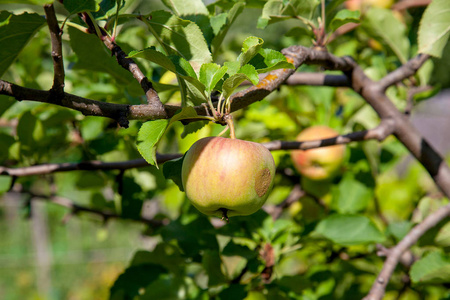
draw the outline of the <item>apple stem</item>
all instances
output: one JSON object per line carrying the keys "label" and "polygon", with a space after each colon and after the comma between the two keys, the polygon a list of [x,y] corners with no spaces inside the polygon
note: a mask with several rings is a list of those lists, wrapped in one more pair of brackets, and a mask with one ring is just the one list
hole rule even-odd
{"label": "apple stem", "polygon": [[222,220],[227,222],[228,223],[229,223],[229,219],[227,213],[228,210],[225,208],[220,208],[219,210],[223,211],[222,212],[222,218],[221,218]]}
{"label": "apple stem", "polygon": [[224,119],[230,129],[230,137],[231,139],[235,139],[236,138],[235,134],[235,130],[232,116],[230,115],[232,114],[228,114],[224,116]]}

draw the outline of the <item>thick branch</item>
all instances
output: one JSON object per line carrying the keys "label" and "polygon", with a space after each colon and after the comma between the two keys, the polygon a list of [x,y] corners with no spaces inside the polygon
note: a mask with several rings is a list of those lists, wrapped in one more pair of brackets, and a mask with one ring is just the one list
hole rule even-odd
{"label": "thick branch", "polygon": [[[71,94],[65,93],[63,98],[53,97],[50,92],[26,88],[1,80],[0,81],[0,94],[11,96],[18,100],[29,100],[55,104],[79,111],[85,115],[89,115],[107,117],[116,120],[122,127],[128,127],[128,120],[138,119],[145,120],[152,120],[165,118],[173,116],[180,107],[178,106],[164,105],[164,112],[154,105],[130,105],[109,103],[88,99]],[[262,99],[282,85],[295,71],[294,69],[281,69],[270,72],[257,86],[253,86],[235,94],[231,98],[231,111],[236,111]],[[288,60],[292,62],[296,68],[305,62],[312,64],[320,64],[329,69],[348,70],[350,66],[348,63],[349,58],[340,58],[333,56],[327,52],[317,50],[313,50],[305,47],[296,46],[285,49],[284,52]],[[204,106],[200,106],[194,107],[198,115],[208,115]],[[129,63],[123,63],[133,69]]]}
{"label": "thick branch", "polygon": [[[291,86],[301,85],[316,86],[321,86],[344,87],[350,87],[350,82],[347,76],[343,75],[330,74],[307,72],[297,72],[291,75],[284,83]],[[252,85],[251,81],[245,81],[240,85],[245,86]],[[267,72],[259,75],[261,80],[267,76]]]}
{"label": "thick branch", "polygon": [[[443,159],[433,148],[420,134],[414,126],[410,123],[409,119],[400,112],[389,99],[384,92],[384,86],[374,82],[368,78],[360,67],[356,65],[351,75],[353,88],[362,95],[365,100],[371,105],[381,118],[392,118],[395,122],[395,129],[394,134],[427,170],[440,190],[448,197],[450,197],[450,169]],[[386,285],[402,254],[406,250],[416,242],[418,238],[444,218],[447,217],[450,205],[433,214],[434,218],[428,218],[423,222],[414,228],[394,249],[387,259],[378,279],[374,284],[369,295],[365,299],[382,299]],[[420,58],[415,58],[414,61],[422,59]]]}
{"label": "thick branch", "polygon": [[[150,120],[166,118],[166,114],[162,115],[159,109],[149,105],[131,105],[110,103],[98,101],[81,97],[64,92],[63,97],[55,97],[50,91],[39,90],[22,87],[6,81],[0,80],[0,95],[5,95],[13,97],[17,100],[27,100],[53,104],[79,111],[85,115],[104,117],[110,118],[117,121],[123,127],[128,127],[128,120]],[[180,108],[177,106],[171,106],[167,105],[166,108],[170,117]],[[205,114],[205,107],[196,107],[198,114]]]}
{"label": "thick branch", "polygon": [[52,51],[51,55],[53,60],[54,70],[54,77],[52,89],[58,95],[62,95],[64,90],[64,81],[65,73],[64,69],[62,48],[61,37],[62,33],[58,24],[53,4],[47,4],[43,6],[46,15],[47,23],[49,28],[51,39]]}

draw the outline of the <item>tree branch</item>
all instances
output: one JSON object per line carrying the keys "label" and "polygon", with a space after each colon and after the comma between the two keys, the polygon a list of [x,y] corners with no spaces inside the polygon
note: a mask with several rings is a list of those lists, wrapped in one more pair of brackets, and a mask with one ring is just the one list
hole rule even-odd
{"label": "tree branch", "polygon": [[[62,98],[53,97],[49,91],[37,90],[23,87],[10,83],[6,81],[0,80],[0,94],[11,96],[18,100],[27,100],[48,103],[58,105],[79,111],[85,115],[107,117],[116,120],[123,127],[128,127],[128,120],[152,120],[165,118],[173,116],[180,107],[173,105],[164,105],[164,112],[154,105],[132,105],[108,103],[85,98],[70,94],[64,93]],[[239,110],[255,102],[263,99],[269,94],[280,87],[295,71],[295,69],[280,69],[268,73],[268,74],[257,86],[253,86],[234,94],[231,98],[231,112]],[[344,70],[349,69],[348,58],[339,58],[331,55],[327,52],[318,50],[314,50],[299,46],[295,46],[284,50],[288,60],[293,63],[296,69],[305,62],[312,64],[320,64],[327,68],[332,69]],[[198,115],[208,115],[204,105],[194,107]]]}
{"label": "tree branch", "polygon": [[[87,116],[97,116],[110,118],[118,122],[121,127],[128,127],[128,120],[150,120],[166,118],[167,114],[161,114],[161,111],[153,106],[147,105],[133,105],[109,103],[94,100],[81,97],[64,92],[63,97],[55,97],[50,91],[39,90],[22,87],[0,79],[0,95],[5,95],[13,97],[19,101],[26,100],[47,103],[57,105],[78,111]],[[166,105],[165,107],[170,117],[181,107]],[[199,114],[205,113],[204,107],[196,107]]]}
{"label": "tree branch", "polygon": [[[117,162],[112,162],[90,161],[75,163],[45,164],[19,168],[9,168],[0,166],[0,175],[3,175],[20,177],[49,174],[57,172],[63,172],[79,170],[123,170],[150,166],[144,159],[136,159],[132,160]],[[156,154],[157,162],[161,163],[183,156],[180,154]]]}
{"label": "tree branch", "polygon": [[281,215],[284,209],[285,209],[291,205],[295,202],[300,198],[306,194],[304,190],[303,191],[300,185],[301,184],[295,184],[288,196],[280,203],[276,205],[266,206],[262,207],[267,213],[271,215],[274,220],[277,220]]}
{"label": "tree branch", "polygon": [[[151,109],[163,118],[167,117],[164,106],[161,102],[159,97],[157,93],[154,89],[151,82],[148,79],[143,73],[133,59],[127,57],[127,55],[112,39],[103,28],[98,27],[100,30],[101,35],[99,37],[107,48],[111,51],[112,55],[116,57],[117,62],[125,69],[128,70],[139,83],[144,91],[147,99],[147,102]],[[90,19],[87,13],[82,13],[81,16],[84,21],[89,27],[89,33],[96,33],[94,21]]]}
{"label": "tree branch", "polygon": [[101,216],[104,221],[111,219],[115,219],[128,220],[142,223],[146,224],[150,226],[158,227],[168,224],[168,220],[156,220],[143,217],[135,218],[137,219],[126,218],[118,214],[112,212],[95,209],[80,205],[66,198],[61,197],[57,196],[48,197],[40,196],[35,196],[30,199],[33,200],[38,200],[52,203],[60,206],[65,207],[71,210],[71,214],[75,215],[81,212],[88,213],[96,215]]}
{"label": "tree branch", "polygon": [[385,289],[389,281],[389,279],[394,271],[399,261],[401,261],[403,253],[416,243],[421,236],[430,229],[437,225],[441,221],[445,218],[450,216],[450,204],[447,204],[425,218],[421,223],[417,225],[394,247],[389,250],[386,260],[382,269],[372,287],[368,295],[362,300],[381,300],[385,292]]}
{"label": "tree branch", "polygon": [[44,4],[44,9],[50,33],[51,39],[52,51],[51,55],[53,60],[54,70],[54,77],[52,89],[56,94],[58,96],[62,96],[64,92],[64,83],[65,73],[64,69],[62,48],[61,35],[62,33],[58,24],[53,4]]}
{"label": "tree branch", "polygon": [[[79,170],[123,170],[150,166],[144,159],[135,159],[131,160],[118,162],[112,162],[90,161],[74,163],[45,164],[26,167],[12,168],[0,166],[0,175],[20,177],[49,174],[59,172],[63,172]],[[339,144],[346,144],[352,142],[372,139],[383,140],[392,133],[394,123],[389,120],[383,120],[380,125],[373,129],[348,134],[331,138],[320,140],[314,140],[301,142],[295,141],[274,141],[261,144],[271,151],[284,150],[294,150],[298,149],[305,150],[309,149],[329,146]],[[162,154],[156,153],[156,159],[159,165],[167,161],[181,157],[183,154]]]}
{"label": "tree branch", "polygon": [[393,10],[405,10],[410,8],[415,7],[427,6],[431,1],[432,0],[403,0],[394,4],[391,8]]}
{"label": "tree branch", "polygon": [[388,74],[384,77],[378,82],[380,88],[384,91],[389,87],[411,76],[413,76],[428,59],[429,55],[424,54],[420,54],[415,57],[402,66],[398,68],[394,71]]}
{"label": "tree branch", "polygon": [[346,75],[336,75],[320,73],[314,73],[306,72],[298,73],[298,72],[291,75],[285,82],[286,85],[297,85],[320,86],[345,87],[349,87],[350,83]]}
{"label": "tree branch", "polygon": [[305,141],[301,142],[295,141],[273,141],[262,144],[271,151],[280,150],[305,150],[313,148],[323,147],[340,144],[347,144],[351,142],[368,140],[375,139],[379,141],[383,140],[388,136],[393,133],[394,129],[394,124],[393,120],[389,119],[385,119],[380,122],[380,125],[373,129],[355,132],[330,138],[318,140]]}

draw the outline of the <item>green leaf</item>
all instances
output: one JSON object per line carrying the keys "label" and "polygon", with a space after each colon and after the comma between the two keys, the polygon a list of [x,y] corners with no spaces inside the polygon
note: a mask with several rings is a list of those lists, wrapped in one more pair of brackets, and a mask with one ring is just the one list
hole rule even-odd
{"label": "green leaf", "polygon": [[12,177],[8,176],[0,176],[0,195],[6,192],[10,189],[12,181]]}
{"label": "green leaf", "polygon": [[446,283],[450,282],[450,255],[438,252],[431,252],[426,255],[414,263],[411,268],[410,273],[411,278],[412,282],[417,284],[421,283],[428,283],[426,284],[435,283]]}
{"label": "green leaf", "polygon": [[210,18],[211,27],[212,27],[214,35],[215,35],[211,43],[212,52],[214,57],[216,57],[218,51],[229,29],[236,19],[242,12],[245,5],[243,1],[239,1],[234,4],[231,9],[229,9],[227,13],[223,13],[216,16]]}
{"label": "green leaf", "polygon": [[340,182],[338,186],[333,187],[332,193],[333,197],[333,206],[339,213],[344,214],[348,213],[351,214],[356,213],[365,209],[371,199],[373,199],[374,190],[362,182],[354,178],[353,174],[346,175]]}
{"label": "green leaf", "polygon": [[152,282],[156,280],[161,274],[167,273],[166,269],[158,265],[154,264],[140,264],[128,267],[116,280],[111,288],[110,293],[110,299],[133,299],[134,297],[139,295],[139,290],[148,286]]}
{"label": "green leaf", "polygon": [[239,72],[239,70],[241,67],[239,62],[237,61],[232,61],[230,62],[225,62],[224,65],[225,66],[227,67],[227,74],[230,76],[232,76]]}
{"label": "green leaf", "polygon": [[158,143],[163,135],[169,124],[169,119],[161,119],[159,120],[149,121],[144,123],[141,127],[138,134],[137,141],[137,146],[138,150],[142,156],[149,164],[157,166],[156,155],[156,147]]}
{"label": "green leaf", "polygon": [[412,226],[412,223],[408,221],[400,221],[398,222],[393,222],[388,225],[387,232],[393,236],[398,241],[399,241],[405,237],[407,233],[411,230]]}
{"label": "green leaf", "polygon": [[230,77],[225,80],[222,86],[223,97],[226,99],[231,96],[232,92],[243,82],[247,80],[251,81],[255,86],[258,83],[259,79],[258,74],[255,69],[252,65],[247,64],[240,68],[238,73]]}
{"label": "green leaf", "polygon": [[348,215],[336,214],[322,220],[317,226],[315,230],[318,233],[337,244],[346,246],[353,245],[382,242],[384,240],[384,236],[374,224],[371,220],[364,216],[358,215]]}
{"label": "green leaf", "polygon": [[100,8],[99,2],[101,2],[102,1],[94,0],[85,0],[81,1],[77,0],[64,0],[63,4],[70,14],[76,14],[82,12],[88,11],[92,11],[94,12],[99,10]]}
{"label": "green leaf", "polygon": [[388,46],[403,64],[407,62],[409,55],[410,45],[406,30],[406,26],[396,18],[391,10],[372,7],[370,10],[368,10],[362,23],[363,26],[370,35],[382,43]]}
{"label": "green leaf", "polygon": [[258,21],[258,28],[264,29],[268,25],[281,21],[292,18],[299,17],[305,20],[312,20],[316,11],[316,9],[320,2],[319,0],[292,0],[288,1],[282,0],[268,0],[264,6],[262,13],[262,15]]}
{"label": "green leaf", "polygon": [[39,142],[44,136],[44,129],[40,120],[38,119],[28,111],[21,116],[17,128],[17,133],[21,146],[25,146],[30,150],[36,147]]}
{"label": "green leaf", "polygon": [[163,274],[159,276],[159,278],[146,287],[144,294],[139,297],[140,300],[152,300],[157,299],[166,300],[175,299],[179,299],[180,293],[184,294],[186,291],[186,284],[183,280],[183,278],[176,273],[175,274],[171,273],[172,274]]}
{"label": "green leaf", "polygon": [[221,13],[221,14],[214,16],[213,15],[210,19],[211,26],[213,30],[214,35],[217,36],[222,28],[223,27],[225,26],[227,22],[227,18],[228,14],[226,13]]}
{"label": "green leaf", "polygon": [[207,93],[210,94],[214,89],[216,85],[223,77],[226,73],[228,68],[225,66],[220,67],[218,64],[210,63],[206,63],[208,64],[203,64],[200,69],[199,76],[200,82],[201,82],[205,85]]}
{"label": "green leaf", "polygon": [[6,3],[23,4],[30,4],[42,6],[46,4],[49,4],[54,2],[54,0],[0,0],[1,5],[2,4]]}
{"label": "green leaf", "polygon": [[137,146],[138,150],[142,156],[149,164],[154,165],[158,167],[156,160],[156,148],[160,140],[169,126],[175,122],[185,119],[204,119],[204,117],[198,115],[193,107],[184,107],[180,112],[176,114],[170,119],[162,119],[145,122],[141,127],[138,133],[137,142]]}
{"label": "green leaf", "polygon": [[269,49],[261,49],[257,55],[248,63],[251,65],[253,65],[259,74],[269,72],[278,69],[294,69],[294,65],[286,60],[286,57],[280,52],[275,50]]}
{"label": "green leaf", "polygon": [[35,34],[45,23],[45,18],[34,13],[33,14],[25,13],[19,15],[15,15],[5,11],[0,11],[0,18],[0,76],[2,76],[7,69],[14,61],[29,41]]}
{"label": "green leaf", "polygon": [[208,286],[211,287],[219,285],[227,282],[226,276],[223,273],[221,269],[222,261],[218,251],[211,250],[207,250],[203,253],[202,260],[202,264],[207,273],[209,278],[208,281]]}
{"label": "green leaf", "polygon": [[205,86],[197,78],[196,74],[190,63],[181,57],[177,56],[167,56],[153,48],[145,48],[147,49],[136,51],[138,50],[132,51],[129,53],[128,57],[134,57],[143,58],[157,64],[174,73],[178,76],[190,83],[199,91],[199,95],[201,95],[204,100],[204,96]]}
{"label": "green leaf", "polygon": [[450,7],[447,0],[433,0],[428,6],[425,11],[420,22],[418,34],[419,53],[424,53],[439,58],[442,56],[443,50],[447,42],[450,35]]}
{"label": "green leaf", "polygon": [[73,69],[82,69],[97,72],[104,72],[109,74],[116,79],[118,83],[125,85],[135,82],[130,72],[121,67],[117,62],[114,57],[107,53],[104,46],[96,35],[88,34],[84,33],[79,30],[72,27],[68,27],[71,47],[78,57],[78,61],[74,65]]}
{"label": "green leaf", "polygon": [[0,148],[0,162],[6,161],[8,159],[9,153],[9,148],[15,143],[15,139],[11,136],[7,134],[3,133],[0,132],[0,145],[2,145]]}
{"label": "green leaf", "polygon": [[359,23],[360,21],[360,13],[358,10],[354,11],[346,10],[348,9],[343,9],[338,12],[334,17],[331,22],[330,26],[333,31],[343,25],[351,22],[355,23]]}
{"label": "green leaf", "polygon": [[173,116],[170,120],[170,125],[177,121],[179,121],[185,119],[201,119],[205,117],[199,116],[198,116],[194,108],[192,107],[185,107],[178,113]]}
{"label": "green leaf", "polygon": [[241,51],[242,53],[239,55],[238,60],[240,64],[241,67],[248,63],[260,50],[261,49],[264,42],[263,39],[251,36],[246,39],[243,43],[243,45]]}
{"label": "green leaf", "polygon": [[188,135],[192,133],[194,133],[201,129],[208,124],[208,121],[198,121],[196,122],[192,122],[185,125],[183,131],[181,135],[181,138],[184,138]]}
{"label": "green leaf", "polygon": [[92,13],[93,17],[96,19],[104,19],[108,17],[115,16],[117,11],[117,5],[120,5],[120,9],[122,9],[127,5],[127,1],[128,3],[132,3],[132,1],[128,1],[126,0],[120,1],[121,3],[117,0],[94,0],[99,3],[99,9]]}
{"label": "green leaf", "polygon": [[[189,218],[189,221],[180,222],[180,219],[170,222],[170,224],[161,228],[161,235],[166,243],[175,240],[180,248],[183,254],[189,257],[194,257],[207,249],[212,250],[215,252],[218,251],[219,247],[216,236],[216,231],[206,216],[196,214],[195,219]],[[195,209],[188,202],[189,208]]]}
{"label": "green leaf", "polygon": [[145,200],[148,195],[143,191],[141,186],[136,182],[136,178],[129,176],[124,176],[122,180],[123,187],[121,192],[121,216],[128,219],[139,219],[141,215],[142,207]]}
{"label": "green leaf", "polygon": [[208,46],[201,30],[196,24],[190,21],[182,19],[166,11],[156,11],[147,16],[142,18],[142,19],[148,26],[153,35],[155,36],[168,55],[176,55],[181,57],[188,61],[197,69],[204,63],[209,63],[212,59]]}
{"label": "green leaf", "polygon": [[166,179],[170,179],[177,185],[180,190],[180,191],[184,191],[184,186],[183,188],[181,173],[182,175],[182,166],[184,158],[184,154],[183,157],[182,157],[168,161],[163,164],[163,174]]}
{"label": "green leaf", "polygon": [[153,251],[137,251],[134,256],[132,260],[131,265],[135,266],[143,264],[155,264],[160,265],[170,271],[174,273],[178,273],[181,271],[181,267],[185,262],[180,251],[177,247],[173,245],[168,243],[164,242],[157,244]]}
{"label": "green leaf", "polygon": [[188,4],[185,0],[162,0],[162,2],[178,16],[198,15],[199,14],[204,15],[208,15],[208,11],[202,0],[190,0]]}

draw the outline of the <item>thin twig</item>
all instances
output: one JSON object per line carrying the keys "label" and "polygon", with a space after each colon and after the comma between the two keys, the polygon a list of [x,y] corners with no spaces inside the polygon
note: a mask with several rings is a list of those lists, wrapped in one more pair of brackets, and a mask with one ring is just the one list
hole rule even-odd
{"label": "thin twig", "polygon": [[[144,159],[136,159],[132,160],[117,162],[112,162],[90,161],[74,163],[44,164],[40,165],[18,168],[9,168],[0,166],[0,175],[15,176],[19,177],[49,174],[59,172],[63,172],[79,170],[123,170],[150,166]],[[157,154],[156,156],[158,164],[161,164],[169,160],[181,157],[181,154]]]}
{"label": "thin twig", "polygon": [[35,196],[30,199],[48,202],[67,208],[71,210],[71,214],[77,214],[81,212],[85,213],[89,213],[100,216],[105,221],[112,219],[128,220],[146,224],[148,225],[157,227],[168,224],[168,220],[156,220],[142,217],[136,218],[131,219],[112,212],[96,209],[91,208],[77,204],[69,199],[57,196],[48,197],[42,196]]}
{"label": "thin twig", "polygon": [[276,205],[268,206],[267,205],[263,207],[266,212],[271,215],[274,220],[278,219],[281,215],[284,209],[285,209],[297,201],[303,196],[305,195],[305,191],[303,191],[300,185],[301,184],[295,184],[288,196],[280,203]]}
{"label": "thin twig", "polygon": [[329,36],[326,42],[327,44],[331,42],[338,37],[355,29],[361,25],[358,23],[348,23],[341,26],[330,35]]}
{"label": "thin twig", "polygon": [[394,4],[391,8],[393,10],[405,10],[410,8],[426,6],[431,3],[431,0],[403,0]]}
{"label": "thin twig", "polygon": [[394,129],[394,123],[392,119],[387,119],[380,122],[379,126],[369,130],[360,131],[325,139],[299,142],[300,141],[273,141],[262,144],[271,151],[278,150],[298,150],[296,149],[305,150],[315,148],[341,144],[347,144],[351,142],[368,140],[375,139],[379,141],[383,140],[388,136],[393,133]]}

